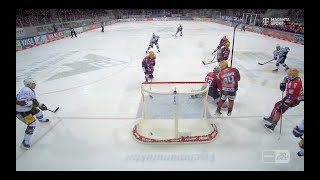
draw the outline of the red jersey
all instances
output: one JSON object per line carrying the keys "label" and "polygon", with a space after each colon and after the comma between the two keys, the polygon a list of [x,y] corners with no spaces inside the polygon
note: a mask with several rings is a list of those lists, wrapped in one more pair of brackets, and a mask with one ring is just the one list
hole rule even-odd
{"label": "red jersey", "polygon": [[217,56],[218,63],[219,62],[223,60],[227,60],[229,56],[230,52],[230,51],[229,47],[224,46],[224,47],[221,48],[220,52]]}
{"label": "red jersey", "polygon": [[217,81],[218,77],[217,79],[217,73],[211,72],[209,72],[205,78],[205,81],[208,82],[210,88],[216,89],[218,88],[217,86],[218,80]]}
{"label": "red jersey", "polygon": [[238,69],[232,67],[228,67],[226,68],[221,70],[217,76],[218,78],[218,88],[222,90],[222,91],[229,92],[236,92],[238,88],[238,81],[240,81],[240,74],[238,70]]}
{"label": "red jersey", "polygon": [[220,41],[219,45],[218,45],[217,49],[219,49],[223,46],[225,46],[228,41],[230,43],[228,39],[223,39],[223,37]]}
{"label": "red jersey", "polygon": [[298,101],[298,96],[303,94],[303,90],[301,78],[300,77],[294,78],[296,79],[291,80],[287,77],[285,77],[283,81],[283,83],[287,83],[286,88],[286,95],[290,100],[292,102]]}
{"label": "red jersey", "polygon": [[143,60],[142,62],[142,66],[144,69],[146,74],[153,74],[155,63],[156,65],[155,61],[156,57],[153,59],[154,58],[150,58],[150,56],[146,56]]}

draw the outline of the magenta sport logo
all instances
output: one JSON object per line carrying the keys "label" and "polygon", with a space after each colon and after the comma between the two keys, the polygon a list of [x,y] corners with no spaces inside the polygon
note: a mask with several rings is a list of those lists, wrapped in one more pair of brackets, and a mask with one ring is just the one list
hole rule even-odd
{"label": "magenta sport logo", "polygon": [[290,22],[290,19],[288,18],[263,18],[263,25],[282,25],[286,22]]}

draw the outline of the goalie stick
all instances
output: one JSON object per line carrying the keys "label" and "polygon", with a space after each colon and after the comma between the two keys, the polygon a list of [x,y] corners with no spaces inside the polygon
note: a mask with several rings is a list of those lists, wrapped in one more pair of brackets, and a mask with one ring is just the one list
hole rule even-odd
{"label": "goalie stick", "polygon": [[263,65],[268,63],[274,60],[275,59],[273,59],[268,61],[264,63],[262,63],[258,62],[259,65]]}

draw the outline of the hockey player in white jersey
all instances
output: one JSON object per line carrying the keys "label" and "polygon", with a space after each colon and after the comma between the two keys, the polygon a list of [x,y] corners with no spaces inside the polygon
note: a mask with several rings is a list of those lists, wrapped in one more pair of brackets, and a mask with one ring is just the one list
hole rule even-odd
{"label": "hockey player in white jersey", "polygon": [[183,28],[181,24],[180,24],[178,28],[177,27],[177,31],[175,35],[176,36],[180,30],[180,36],[182,36],[182,30]]}
{"label": "hockey player in white jersey", "polygon": [[285,59],[287,58],[287,55],[290,50],[290,48],[289,47],[281,48],[280,45],[276,45],[276,49],[273,53],[274,57],[274,60],[277,60],[275,68],[275,69],[272,71],[277,72],[279,68],[280,63],[285,69],[286,72],[289,68],[285,63]]}
{"label": "hockey player in white jersey", "polygon": [[158,43],[159,37],[160,36],[158,36],[153,33],[153,34],[150,40],[149,46],[146,52],[146,55],[151,47],[152,49],[154,44],[155,45],[156,45],[158,52],[160,52]]}
{"label": "hockey player in white jersey", "polygon": [[300,151],[296,154],[299,156],[304,156],[304,138],[301,137],[304,135],[304,120],[302,120],[302,122],[293,129],[293,133],[295,137],[297,137],[301,138],[300,142],[298,143],[300,148]]}
{"label": "hockey player in white jersey", "polygon": [[22,88],[16,96],[16,117],[20,120],[27,125],[27,127],[25,131],[24,139],[21,145],[22,145],[23,148],[28,149],[30,148],[30,141],[35,129],[37,122],[34,117],[34,116],[41,122],[49,122],[49,119],[45,118],[42,111],[40,110],[47,110],[47,108],[44,104],[40,103],[39,102],[36,97],[36,94],[34,90],[36,86],[36,82],[33,78],[29,78],[24,80],[24,85],[26,86]]}

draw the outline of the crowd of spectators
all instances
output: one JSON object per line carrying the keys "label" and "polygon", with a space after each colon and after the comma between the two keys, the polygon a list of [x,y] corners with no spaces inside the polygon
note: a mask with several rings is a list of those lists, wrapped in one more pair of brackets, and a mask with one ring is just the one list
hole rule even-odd
{"label": "crowd of spectators", "polygon": [[295,33],[304,34],[304,25],[300,23],[294,22],[285,22],[281,25],[276,25],[278,24],[272,25],[271,24],[265,25],[260,21],[257,25],[258,26],[266,28],[276,29],[277,30],[289,32]]}
{"label": "crowd of spectators", "polygon": [[57,23],[61,23],[71,21],[81,20],[88,19],[95,19],[98,17],[105,16],[108,14],[106,10],[100,9],[17,9],[16,12],[16,27],[38,26],[41,25]]}
{"label": "crowd of spectators", "polygon": [[28,26],[38,25],[45,24],[51,21],[50,16],[51,18],[50,11],[42,9],[29,9],[23,10],[17,9],[16,14],[16,25],[17,27]]}
{"label": "crowd of spectators", "polygon": [[[110,15],[107,10],[99,9],[17,9],[16,14],[16,27],[38,26],[48,24],[62,23],[72,21],[91,19],[95,22],[101,17]],[[256,18],[255,25],[260,27],[276,29],[278,30],[304,34],[304,28],[303,21],[301,24],[297,21],[284,23],[283,25],[266,25],[262,23],[262,18],[265,13],[269,14],[273,12],[269,10],[263,9],[220,9],[222,10],[216,9],[222,14],[226,14],[220,17],[224,20],[236,22],[241,22],[243,13],[252,14],[259,14],[259,18]],[[170,13],[175,14],[202,15],[209,14],[213,12],[212,10],[189,10],[164,10],[166,16],[170,17]],[[137,15],[142,14],[149,16],[149,15],[158,14],[163,12],[163,10],[126,10],[126,13],[122,13],[123,10],[119,10],[120,14],[125,14],[129,15],[133,13]],[[289,10],[291,11],[286,11],[290,17],[294,18],[299,17],[304,17],[304,10]]]}

